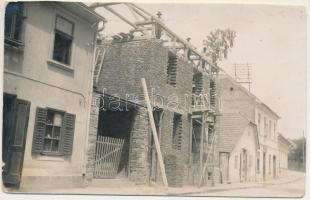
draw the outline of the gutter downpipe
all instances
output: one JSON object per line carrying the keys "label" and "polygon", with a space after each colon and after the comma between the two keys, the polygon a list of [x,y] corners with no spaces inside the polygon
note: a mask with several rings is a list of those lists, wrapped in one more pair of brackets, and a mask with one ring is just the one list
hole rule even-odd
{"label": "gutter downpipe", "polygon": [[89,99],[87,113],[87,123],[86,132],[84,149],[83,162],[82,166],[83,166],[82,172],[83,180],[83,186],[86,187],[87,187],[86,176],[87,170],[86,166],[87,166],[88,149],[89,145],[88,143],[89,137],[90,130],[89,132],[90,126],[90,118],[92,102],[93,86],[93,81],[95,65],[96,55],[97,41],[98,26],[100,22],[100,21],[95,23],[90,27],[95,30],[95,32],[93,42],[94,42],[93,49],[93,56],[91,66],[91,76],[89,80],[90,80],[90,85],[88,93],[89,93]]}

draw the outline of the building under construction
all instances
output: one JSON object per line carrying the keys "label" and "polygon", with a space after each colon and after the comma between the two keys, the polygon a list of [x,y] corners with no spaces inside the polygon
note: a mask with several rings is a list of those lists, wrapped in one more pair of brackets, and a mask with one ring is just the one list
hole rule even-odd
{"label": "building under construction", "polygon": [[[120,14],[114,11],[111,4],[93,4],[94,7],[102,6],[122,19],[134,28],[131,32],[115,35],[111,41],[103,39],[98,41],[96,67],[94,77],[94,90],[93,99],[101,109],[92,109],[91,117],[92,125],[89,140],[90,144],[97,143],[97,147],[90,145],[88,157],[94,159],[89,159],[88,180],[120,177],[128,179],[138,184],[146,184],[153,182],[159,184],[166,183],[162,179],[167,179],[169,186],[179,187],[185,184],[201,185],[207,183],[214,184],[214,165],[207,165],[212,163],[215,140],[215,123],[217,111],[216,78],[219,69],[211,64],[208,60],[189,43],[180,38],[162,23],[159,19],[133,4],[126,4],[126,6],[142,18],[140,22],[129,22]],[[142,88],[141,78],[145,78],[148,91],[151,98],[152,112],[158,136],[159,147],[154,141]],[[107,152],[101,153],[99,147],[103,145],[102,149],[106,149],[110,144],[112,140],[117,148],[110,148],[111,154]],[[164,166],[164,173],[160,169],[160,162],[162,158]],[[158,155],[157,147],[161,149],[161,155]],[[137,31],[140,35],[136,36]]]}

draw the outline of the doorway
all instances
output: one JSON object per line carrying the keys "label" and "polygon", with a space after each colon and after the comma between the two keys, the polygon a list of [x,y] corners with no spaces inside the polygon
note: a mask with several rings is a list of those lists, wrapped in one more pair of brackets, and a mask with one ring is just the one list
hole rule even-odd
{"label": "doorway", "polygon": [[276,178],[276,157],[274,154],[273,159],[273,178]]}
{"label": "doorway", "polygon": [[4,164],[2,175],[3,182],[5,186],[10,187],[19,187],[20,182],[22,173],[25,145],[28,123],[29,118],[30,102],[24,100],[18,99],[16,95],[4,94],[3,99],[3,131],[2,135],[3,141],[2,150],[2,160]]}
{"label": "doorway", "polygon": [[229,153],[224,152],[220,152],[220,177],[221,183],[227,183],[229,178]]}
{"label": "doorway", "polygon": [[242,152],[240,158],[241,158],[240,161],[240,180],[241,182],[246,181],[247,181],[247,170],[248,172],[247,165],[247,151],[246,149],[242,149]]}
{"label": "doorway", "polygon": [[263,152],[263,178],[264,182],[266,178],[266,154],[267,153]]}
{"label": "doorway", "polygon": [[131,134],[135,121],[136,114],[136,110],[133,106],[133,108],[124,107],[121,103],[119,109],[113,109],[108,106],[104,106],[104,109],[99,110],[99,115],[97,135],[97,139],[95,157],[95,167],[94,178],[106,179],[123,178],[127,178],[129,173],[129,158],[130,150]]}

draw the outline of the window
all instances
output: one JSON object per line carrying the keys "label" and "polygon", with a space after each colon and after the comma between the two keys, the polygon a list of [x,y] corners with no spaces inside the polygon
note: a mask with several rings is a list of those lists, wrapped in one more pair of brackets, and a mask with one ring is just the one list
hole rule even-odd
{"label": "window", "polygon": [[261,120],[261,115],[262,114],[258,113],[258,133],[260,134]]}
{"label": "window", "polygon": [[23,8],[24,6],[22,2],[12,2],[7,5],[5,15],[5,43],[16,46],[18,45],[22,45],[21,41],[22,27],[24,17],[23,14]]}
{"label": "window", "polygon": [[252,164],[253,160],[252,155],[249,155],[249,169],[253,168],[252,167]]}
{"label": "window", "polygon": [[62,17],[58,16],[56,18],[55,33],[54,44],[53,55],[53,59],[61,63],[68,65],[70,65],[70,61],[72,48],[73,36],[73,32],[74,24],[71,22]]}
{"label": "window", "polygon": [[268,172],[271,173],[271,155],[269,153],[269,167]]}
{"label": "window", "polygon": [[172,141],[172,145],[173,149],[181,150],[182,140],[182,115],[174,113],[173,124],[173,128]]}
{"label": "window", "polygon": [[177,83],[177,69],[178,59],[176,55],[170,52],[168,53],[168,57],[167,74],[167,83],[175,87]]}
{"label": "window", "polygon": [[268,124],[267,126],[267,120],[265,116],[264,119],[264,136],[266,137],[268,133],[267,134],[268,127],[267,129]]}
{"label": "window", "polygon": [[274,135],[274,139],[276,140],[277,139],[276,134],[276,123],[274,123],[274,131],[273,129]]}
{"label": "window", "polygon": [[235,155],[234,168],[237,169],[238,169],[238,155]]}
{"label": "window", "polygon": [[209,90],[210,96],[210,105],[212,106],[216,106],[216,84],[215,80],[211,80],[210,83],[210,92]]}
{"label": "window", "polygon": [[194,74],[193,79],[193,91],[192,89],[193,94],[199,95],[203,93],[203,77],[202,73],[196,73],[198,74]]}
{"label": "window", "polygon": [[257,154],[257,164],[256,162],[257,173],[260,173],[260,153],[258,149]]}
{"label": "window", "polygon": [[60,112],[52,111],[53,110],[48,110],[47,114],[46,129],[44,138],[43,149],[44,152],[50,152],[59,153],[60,139],[61,129],[63,125],[63,119],[64,113]]}
{"label": "window", "polygon": [[269,120],[269,131],[268,129],[269,134],[269,138],[272,139],[271,129],[272,123],[271,125],[271,120]]}
{"label": "window", "polygon": [[33,137],[32,154],[58,155],[71,155],[72,153],[73,140],[75,121],[75,115],[71,114],[65,112],[52,109],[41,108],[37,108],[35,125]]}

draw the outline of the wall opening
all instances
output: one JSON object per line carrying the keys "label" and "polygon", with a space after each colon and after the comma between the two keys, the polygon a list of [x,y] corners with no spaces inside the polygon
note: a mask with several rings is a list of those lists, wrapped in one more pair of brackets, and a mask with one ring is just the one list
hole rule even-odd
{"label": "wall opening", "polygon": [[176,55],[171,52],[169,52],[168,55],[167,73],[167,83],[175,87],[176,85],[177,71],[177,67],[178,59]]}
{"label": "wall opening", "polygon": [[[131,137],[131,133],[133,129],[134,124],[137,111],[135,108],[128,108],[126,104],[126,108],[116,109],[112,109],[105,107],[106,108],[99,111],[99,118],[97,136],[96,155],[95,167],[95,171],[94,178],[127,178],[129,173],[129,157]],[[98,170],[96,175],[96,166]],[[104,145],[99,146],[99,143]],[[99,175],[97,174],[99,169]],[[96,163],[98,161],[100,163]]]}
{"label": "wall opening", "polygon": [[211,80],[210,83],[210,105],[214,107],[216,106],[216,85],[215,80]]}
{"label": "wall opening", "polygon": [[173,125],[172,144],[173,149],[181,150],[182,148],[182,115],[175,113],[174,114],[173,121]]}
{"label": "wall opening", "polygon": [[191,144],[192,150],[191,148],[192,159],[192,163],[198,163],[200,158],[200,152],[201,134],[201,128],[202,130],[201,122],[200,124],[197,120],[193,120],[192,125],[192,139]]}
{"label": "wall opening", "polygon": [[203,90],[203,75],[200,73],[196,73],[198,74],[194,74],[193,77],[193,86],[192,93],[196,95],[198,95],[202,94]]}

